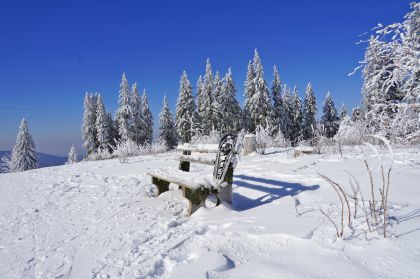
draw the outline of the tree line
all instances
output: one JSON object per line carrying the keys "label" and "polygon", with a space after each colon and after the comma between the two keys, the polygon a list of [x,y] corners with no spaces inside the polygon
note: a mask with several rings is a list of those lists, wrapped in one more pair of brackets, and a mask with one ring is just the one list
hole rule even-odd
{"label": "tree line", "polygon": [[125,73],[123,73],[118,96],[118,108],[115,114],[115,119],[112,118],[112,114],[106,110],[105,106],[100,93],[86,93],[84,101],[84,111],[82,129],[83,145],[89,154],[96,152],[99,149],[107,149],[112,152],[112,147],[116,145],[119,141],[126,141],[131,140],[138,144],[150,144],[153,139],[153,117],[149,107],[148,97],[145,89],[140,97],[139,93],[137,81],[130,87],[127,79]]}
{"label": "tree line", "polygon": [[[311,141],[319,127],[316,117],[317,111],[317,104],[315,94],[309,82],[303,103],[295,86],[293,90],[280,80],[280,75],[275,65],[273,69],[273,78],[271,90],[268,89],[261,60],[257,50],[255,50],[253,60],[249,61],[245,84],[245,101],[242,108],[236,97],[237,90],[230,67],[222,78],[219,71],[213,72],[210,59],[207,59],[204,75],[198,78],[195,95],[185,70],[181,77],[175,117],[171,113],[166,96],[164,97],[163,106],[159,116],[159,136],[157,140],[172,149],[180,142],[189,142],[195,135],[209,135],[213,130],[221,134],[232,133],[237,133],[243,129],[253,134],[258,126],[270,129],[270,133],[274,136],[280,133],[294,145],[303,140]],[[140,98],[137,82],[130,87],[125,75],[123,73],[118,96],[118,108],[113,119],[111,113],[106,110],[100,94],[87,93],[84,102],[84,112],[82,128],[83,144],[89,154],[105,149],[112,151],[113,146],[122,141],[132,141],[139,145],[151,144],[153,140],[153,117],[150,111],[147,95],[145,90]],[[339,122],[339,117],[330,93],[328,93],[324,102],[323,115],[320,121],[323,133],[328,137],[333,137],[338,130]]]}
{"label": "tree line", "polygon": [[316,118],[317,110],[316,98],[310,83],[308,84],[303,103],[299,95],[296,86],[292,89],[282,82],[276,66],[273,67],[273,79],[270,91],[264,76],[264,72],[260,57],[256,49],[253,60],[248,63],[244,94],[245,100],[242,108],[236,98],[236,89],[230,67],[222,79],[218,71],[213,75],[210,59],[207,59],[204,76],[199,76],[196,88],[196,95],[193,94],[191,84],[185,71],[181,77],[179,95],[176,106],[176,128],[179,139],[183,142],[189,142],[193,136],[199,133],[206,135],[215,130],[223,134],[228,133],[237,133],[242,129],[253,134],[258,126],[269,128],[273,136],[280,133],[294,145],[303,140],[309,141],[314,138],[316,131],[320,128],[327,137],[333,137],[338,129],[340,119],[334,103],[330,93],[327,93],[323,108],[323,114],[318,126]]}

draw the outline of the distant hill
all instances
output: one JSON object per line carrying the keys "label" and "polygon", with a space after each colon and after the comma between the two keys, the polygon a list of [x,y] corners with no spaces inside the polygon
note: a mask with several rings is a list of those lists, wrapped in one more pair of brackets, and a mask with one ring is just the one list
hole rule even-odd
{"label": "distant hill", "polygon": [[[53,166],[64,165],[67,160],[67,158],[49,154],[41,153],[37,153],[38,159],[38,161],[40,165],[40,167],[48,167]],[[0,158],[4,156],[5,155],[10,154],[10,151],[0,151]]]}

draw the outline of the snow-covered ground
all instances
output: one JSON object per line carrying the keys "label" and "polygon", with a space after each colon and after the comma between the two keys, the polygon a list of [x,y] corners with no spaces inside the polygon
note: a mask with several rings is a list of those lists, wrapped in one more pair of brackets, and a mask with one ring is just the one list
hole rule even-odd
{"label": "snow-covered ground", "polygon": [[[294,158],[290,150],[271,150],[264,156],[255,154],[242,158],[235,170],[233,208],[223,204],[215,209],[201,208],[190,217],[183,216],[185,201],[180,198],[176,190],[156,198],[146,172],[161,167],[177,167],[178,152],[132,158],[123,166],[116,160],[85,162],[18,173],[0,174],[0,278],[400,278],[419,278],[420,260],[420,148],[406,150],[396,148],[394,167],[392,172],[390,194],[391,238],[384,239],[374,232],[366,237],[361,228],[346,229],[344,240],[336,239],[334,227],[317,209],[337,202],[336,193],[316,172],[325,174],[344,185],[348,184],[347,170],[356,175],[368,194],[368,177],[358,151],[346,152],[344,161],[339,155],[312,155]],[[374,168],[375,179],[380,179],[377,161],[370,152],[369,161]],[[192,171],[211,172],[211,166],[193,165]],[[338,211],[330,216],[338,221]]]}

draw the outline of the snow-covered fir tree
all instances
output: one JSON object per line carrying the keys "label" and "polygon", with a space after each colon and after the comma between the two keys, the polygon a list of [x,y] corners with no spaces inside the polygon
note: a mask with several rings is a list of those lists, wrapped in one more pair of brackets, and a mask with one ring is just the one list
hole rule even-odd
{"label": "snow-covered fir tree", "polygon": [[219,109],[220,107],[219,113],[221,117],[219,121],[221,133],[238,133],[241,129],[241,108],[236,98],[236,89],[234,81],[232,75],[231,68],[229,68],[225,76],[221,93],[219,100],[220,104]]}
{"label": "snow-covered fir tree", "polygon": [[98,94],[96,100],[97,98],[96,113],[96,127],[97,135],[98,147],[102,149],[110,149],[110,145],[112,141],[112,129],[110,125],[107,113],[102,99],[100,95],[101,94]]}
{"label": "snow-covered fir tree", "polygon": [[363,102],[366,108],[366,114],[367,126],[370,133],[376,133],[380,131],[384,131],[386,135],[389,133],[390,125],[395,109],[394,104],[401,101],[403,97],[400,90],[397,74],[398,60],[396,53],[396,48],[397,44],[380,41],[377,37],[371,36],[365,56],[363,75],[364,81],[362,90],[363,94]]}
{"label": "snow-covered fir tree", "polygon": [[210,59],[208,58],[207,60],[205,74],[202,83],[202,101],[200,102],[198,110],[200,118],[201,118],[204,130],[203,133],[208,135],[212,130],[214,124],[213,107],[213,91],[214,83]]}
{"label": "snow-covered fir tree", "polygon": [[292,135],[291,130],[292,132],[293,116],[293,102],[292,97],[290,93],[290,88],[288,88],[285,84],[283,91],[283,98],[282,96],[284,111],[282,119],[282,123],[281,127],[284,129],[283,132],[284,138],[288,140],[289,141],[291,141]]}
{"label": "snow-covered fir tree", "polygon": [[200,108],[203,108],[204,97],[203,92],[203,80],[201,75],[200,75],[197,81],[196,87],[195,104],[195,110],[193,118],[193,128],[192,126],[193,131],[193,135],[197,134],[198,133],[203,133],[205,129],[205,127],[202,118],[201,120]]}
{"label": "snow-covered fir tree", "polygon": [[420,61],[419,63],[420,52],[420,2],[413,2],[410,4],[411,10],[405,17],[405,20],[402,25],[403,32],[402,33],[402,42],[400,52],[401,72],[402,80],[404,81],[402,87],[405,93],[405,95],[415,102],[420,103]]}
{"label": "snow-covered fir tree", "polygon": [[131,95],[131,103],[133,119],[133,126],[134,130],[133,133],[133,140],[138,144],[142,144],[142,134],[144,134],[145,130],[145,125],[142,113],[142,101],[139,94],[138,89],[138,85],[136,81],[132,86]]}
{"label": "snow-covered fir tree", "polygon": [[144,127],[143,133],[142,136],[142,141],[144,145],[144,143],[151,144],[153,140],[153,117],[149,107],[149,104],[147,94],[145,88],[144,90],[141,99],[141,115],[143,119]]}
{"label": "snow-covered fir tree", "polygon": [[260,125],[265,127],[270,123],[271,111],[272,111],[270,98],[269,93],[266,82],[264,76],[263,68],[257,49],[255,49],[254,56],[253,65],[255,76],[254,81],[255,91],[248,104],[251,118],[251,122],[256,126]]}
{"label": "snow-covered fir tree", "polygon": [[[420,3],[414,2],[410,4],[411,10],[405,17],[403,23],[394,23],[385,27],[381,25],[375,28],[375,33],[370,39],[365,54],[365,58],[362,62],[364,83],[363,84],[363,101],[365,108],[366,129],[370,133],[378,133],[396,139],[403,139],[417,136],[415,131],[420,123],[420,118],[416,123],[412,118],[418,119],[417,115],[420,114],[420,68],[419,64],[420,50]],[[407,133],[400,127],[406,127]]]}
{"label": "snow-covered fir tree", "polygon": [[308,83],[306,90],[304,102],[303,113],[303,139],[307,140],[311,140],[314,136],[314,134],[316,130],[316,118],[317,108],[316,99],[312,88],[311,83]]}
{"label": "snow-covered fir tree", "polygon": [[67,163],[70,164],[76,163],[78,159],[78,154],[77,156],[76,148],[72,145],[68,154],[68,158]]}
{"label": "snow-covered fir tree", "polygon": [[295,85],[292,101],[293,110],[292,111],[292,123],[290,131],[290,139],[292,146],[296,146],[302,138],[303,115],[302,108],[302,103],[300,97],[299,97],[297,89]]}
{"label": "snow-covered fir tree", "polygon": [[211,125],[212,129],[210,130],[220,130],[223,116],[220,111],[220,100],[222,92],[223,83],[220,77],[220,75],[218,71],[217,70],[214,78],[213,91],[212,95],[213,99],[212,104],[212,112],[211,114],[213,119]]}
{"label": "snow-covered fir tree", "polygon": [[[363,102],[368,112],[374,110],[381,113],[383,109],[384,104],[389,101],[400,101],[403,97],[399,89],[398,79],[396,71],[398,61],[397,52],[398,44],[390,43],[379,40],[377,36],[371,36],[368,47],[365,54],[363,74],[364,81],[362,90],[363,96]],[[378,103],[381,107],[379,109],[375,107]]]}
{"label": "snow-covered fir tree", "polygon": [[282,85],[278,71],[275,65],[274,64],[273,71],[273,78],[271,91],[273,100],[273,112],[272,116],[273,126],[273,135],[277,135],[279,131],[284,132],[284,130],[282,126],[282,121],[284,110],[282,98],[281,94],[282,92]]}
{"label": "snow-covered fir tree", "polygon": [[118,107],[115,118],[118,124],[118,130],[119,136],[122,141],[125,141],[133,139],[134,122],[133,115],[133,111],[131,105],[131,91],[125,73],[123,73],[122,78],[120,85],[118,100]]}
{"label": "snow-covered fir tree", "polygon": [[163,105],[162,109],[159,115],[159,131],[160,129],[159,141],[164,143],[169,149],[176,147],[178,142],[175,124],[173,118],[172,114],[169,107],[166,96],[164,96]]}
{"label": "snow-covered fir tree", "polygon": [[255,123],[252,123],[251,118],[250,101],[252,98],[255,92],[255,74],[253,66],[251,59],[248,64],[246,79],[245,83],[244,84],[245,88],[244,97],[245,97],[243,113],[242,118],[242,124],[246,131],[250,132],[255,130]]}
{"label": "snow-covered fir tree", "polygon": [[88,154],[95,152],[97,147],[97,141],[96,118],[96,110],[95,112],[96,105],[94,102],[93,95],[86,93],[84,101],[84,111],[82,129],[83,147],[86,148]]}
{"label": "snow-covered fir tree", "polygon": [[181,76],[179,94],[176,107],[176,129],[180,139],[183,143],[191,141],[192,127],[192,121],[195,109],[195,104],[192,93],[192,88],[186,72],[185,70]]}
{"label": "snow-covered fir tree", "polygon": [[10,172],[17,172],[29,170],[34,169],[39,167],[37,156],[35,149],[35,145],[32,137],[29,132],[26,120],[24,118],[21,122],[18,133],[16,143],[12,151],[11,159],[10,164]]}
{"label": "snow-covered fir tree", "polygon": [[110,128],[110,144],[111,146],[115,146],[119,138],[117,122],[112,119],[112,114],[108,110],[107,115],[107,119],[108,125]]}
{"label": "snow-covered fir tree", "polygon": [[199,75],[199,77],[196,84],[196,102],[197,108],[199,108],[203,106],[204,99],[203,90],[203,80],[202,75]]}
{"label": "snow-covered fir tree", "polygon": [[339,116],[340,120],[344,119],[347,115],[347,109],[345,107],[344,102],[340,108],[339,112]]}
{"label": "snow-covered fir tree", "polygon": [[332,98],[330,92],[328,92],[326,96],[326,97],[323,108],[323,115],[321,119],[321,123],[323,131],[326,137],[330,138],[334,136],[337,132],[339,127],[339,118]]}

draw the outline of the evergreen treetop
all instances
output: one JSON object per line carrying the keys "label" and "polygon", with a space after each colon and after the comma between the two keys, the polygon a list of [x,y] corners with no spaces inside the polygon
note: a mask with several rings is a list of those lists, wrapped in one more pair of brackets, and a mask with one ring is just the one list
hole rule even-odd
{"label": "evergreen treetop", "polygon": [[313,138],[314,136],[314,132],[316,129],[316,121],[317,105],[315,96],[312,87],[311,83],[308,83],[306,90],[303,108],[303,137],[305,140],[309,140]]}
{"label": "evergreen treetop", "polygon": [[177,136],[172,114],[169,107],[166,96],[164,96],[163,106],[161,111],[159,115],[159,131],[160,129],[159,141],[160,141],[166,144],[166,146],[170,149],[174,148],[177,144]]}
{"label": "evergreen treetop", "polygon": [[10,166],[10,171],[15,172],[24,171],[34,169],[39,167],[33,139],[29,132],[26,120],[23,118],[20,124],[19,131],[17,136],[16,143],[12,151]]}
{"label": "evergreen treetop", "polygon": [[193,116],[195,111],[195,105],[192,93],[192,88],[186,72],[187,71],[183,71],[183,73],[181,77],[180,84],[179,94],[176,107],[176,124],[177,132],[182,142],[187,142],[191,141]]}

